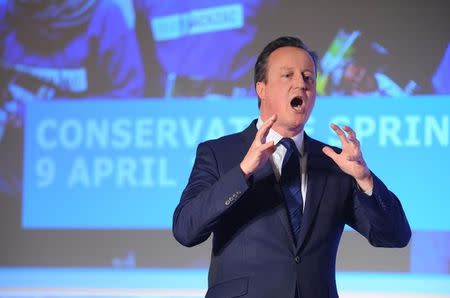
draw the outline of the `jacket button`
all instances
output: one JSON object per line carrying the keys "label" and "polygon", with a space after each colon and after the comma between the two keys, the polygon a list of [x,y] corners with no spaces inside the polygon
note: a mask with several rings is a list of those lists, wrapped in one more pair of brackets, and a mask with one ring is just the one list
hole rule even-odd
{"label": "jacket button", "polygon": [[298,256],[297,255],[294,259],[297,264],[300,263],[300,257]]}

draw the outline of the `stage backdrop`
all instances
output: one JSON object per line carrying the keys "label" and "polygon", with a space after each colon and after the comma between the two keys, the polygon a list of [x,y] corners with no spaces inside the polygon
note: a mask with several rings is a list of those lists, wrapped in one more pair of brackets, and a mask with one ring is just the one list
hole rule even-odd
{"label": "stage backdrop", "polygon": [[0,267],[192,268],[208,268],[210,242],[188,249],[177,244],[171,233],[172,216],[188,177],[199,142],[243,130],[258,114],[253,78],[253,68],[256,57],[266,43],[281,35],[299,35],[319,56],[316,106],[305,130],[310,136],[333,145],[340,145],[329,127],[330,123],[350,125],[357,131],[368,166],[400,197],[413,230],[412,242],[404,249],[378,249],[370,247],[367,241],[350,229],[345,230],[338,260],[338,271],[424,273],[448,275],[450,258],[450,190],[448,186],[450,175],[450,29],[448,4],[445,0],[427,1],[311,1],[304,3],[276,0],[151,1],[87,0],[61,1],[53,5],[37,2],[0,0],[0,209]]}

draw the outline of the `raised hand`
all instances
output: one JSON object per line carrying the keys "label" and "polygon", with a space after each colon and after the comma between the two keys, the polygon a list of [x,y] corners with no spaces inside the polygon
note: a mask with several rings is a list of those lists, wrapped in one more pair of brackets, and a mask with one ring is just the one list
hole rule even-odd
{"label": "raised hand", "polygon": [[354,178],[362,190],[367,191],[373,189],[373,180],[369,169],[363,157],[359,142],[354,131],[348,126],[343,126],[342,130],[337,124],[331,124],[331,127],[335,132],[339,138],[342,146],[342,152],[339,154],[335,152],[330,147],[326,146],[321,150],[336,163],[342,171],[354,177]]}
{"label": "raised hand", "polygon": [[241,161],[240,165],[241,169],[247,178],[251,176],[254,172],[263,166],[267,161],[276,148],[273,141],[266,143],[266,137],[270,129],[276,121],[276,115],[273,115],[263,124],[256,134],[255,138],[243,160]]}

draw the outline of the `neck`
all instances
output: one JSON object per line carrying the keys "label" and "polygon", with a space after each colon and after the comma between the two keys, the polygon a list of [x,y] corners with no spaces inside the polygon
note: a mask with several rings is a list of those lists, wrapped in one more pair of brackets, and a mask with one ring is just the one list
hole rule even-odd
{"label": "neck", "polygon": [[[303,132],[304,127],[303,125],[295,127],[289,127],[279,122],[279,120],[276,120],[272,127],[270,128],[279,134],[283,137],[293,137]],[[265,122],[271,117],[263,116],[265,115],[260,115],[261,120]]]}
{"label": "neck", "polygon": [[274,130],[278,133],[284,137],[293,137],[303,132],[303,127],[289,128],[278,126],[275,123],[272,128]]}

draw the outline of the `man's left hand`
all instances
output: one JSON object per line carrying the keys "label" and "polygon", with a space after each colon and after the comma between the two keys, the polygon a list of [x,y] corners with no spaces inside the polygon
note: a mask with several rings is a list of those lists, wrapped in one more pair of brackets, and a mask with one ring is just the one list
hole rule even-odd
{"label": "man's left hand", "polygon": [[342,145],[342,152],[338,154],[331,147],[326,146],[321,150],[336,163],[342,171],[354,177],[360,188],[364,191],[371,191],[373,188],[373,179],[369,169],[364,160],[360,147],[360,143],[356,137],[355,132],[348,126],[343,126],[342,129],[334,123],[330,125],[339,138]]}

